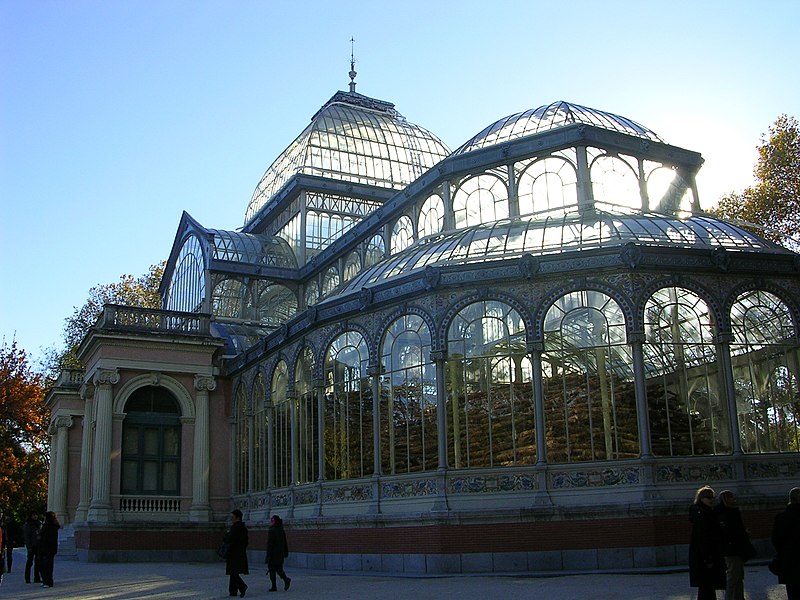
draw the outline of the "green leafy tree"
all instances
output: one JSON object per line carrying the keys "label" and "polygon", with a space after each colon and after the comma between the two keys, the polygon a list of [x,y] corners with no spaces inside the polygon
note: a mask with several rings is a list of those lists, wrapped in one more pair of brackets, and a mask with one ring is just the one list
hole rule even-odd
{"label": "green leafy tree", "polygon": [[761,145],[757,147],[759,156],[754,171],[757,183],[739,194],[732,193],[721,198],[719,204],[712,212],[723,219],[743,221],[748,229],[795,250],[800,249],[800,128],[796,119],[782,114],[769,129],[768,136],[762,136]]}
{"label": "green leafy tree", "polygon": [[113,283],[96,285],[90,289],[87,301],[79,308],[75,308],[73,314],[65,320],[64,337],[64,350],[60,352],[53,349],[47,352],[44,362],[46,370],[52,377],[65,368],[82,368],[76,354],[80,343],[102,313],[104,304],[117,304],[145,308],[160,308],[160,298],[158,290],[165,266],[163,261],[150,267],[147,273],[137,278],[129,274],[122,275],[119,281]]}
{"label": "green leafy tree", "polygon": [[44,403],[45,387],[45,376],[32,370],[26,352],[18,347],[15,340],[9,345],[4,340],[0,348],[0,507],[10,512],[19,523],[28,511],[45,509],[47,496],[47,474],[49,462],[49,447],[47,433],[47,426],[49,422],[49,411]]}

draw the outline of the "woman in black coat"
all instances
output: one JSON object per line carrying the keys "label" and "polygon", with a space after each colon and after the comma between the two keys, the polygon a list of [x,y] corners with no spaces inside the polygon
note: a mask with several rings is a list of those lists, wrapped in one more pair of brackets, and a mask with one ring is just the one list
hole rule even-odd
{"label": "woman in black coat", "polygon": [[284,560],[288,555],[288,544],[283,525],[282,520],[279,516],[275,515],[271,517],[271,524],[269,528],[268,533],[266,556],[266,562],[268,566],[268,573],[271,583],[271,587],[268,591],[277,591],[276,582],[276,573],[284,582],[284,589],[288,590],[292,581],[285,573],[283,568]]}
{"label": "woman in black coat", "polygon": [[247,554],[246,549],[248,545],[248,531],[242,520],[242,512],[236,509],[231,512],[232,524],[225,536],[224,541],[228,546],[228,550],[225,556],[226,560],[226,573],[229,577],[229,595],[244,597],[248,587],[241,578],[241,574],[249,574]]}
{"label": "woman in black coat", "polygon": [[698,588],[697,600],[716,600],[716,589],[726,589],[726,573],[724,557],[722,551],[722,543],[720,527],[713,509],[714,490],[707,485],[697,490],[694,502],[690,508],[690,521],[692,525],[691,538],[689,548],[689,564],[690,586]]}
{"label": "woman in black coat", "polygon": [[55,513],[52,510],[45,513],[44,523],[41,528],[38,548],[40,569],[40,573],[42,581],[42,587],[53,587],[54,583],[53,578],[54,559],[57,553],[58,545],[58,532],[60,528],[60,524]]}
{"label": "woman in black coat", "polygon": [[788,505],[784,511],[775,517],[772,535],[772,543],[776,550],[779,572],[778,579],[780,583],[786,585],[787,600],[800,600],[800,487],[795,487],[790,492]]}

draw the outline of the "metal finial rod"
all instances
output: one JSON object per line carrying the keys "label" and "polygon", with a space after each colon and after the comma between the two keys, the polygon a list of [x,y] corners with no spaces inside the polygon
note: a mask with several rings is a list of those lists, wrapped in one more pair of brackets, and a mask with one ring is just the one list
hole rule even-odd
{"label": "metal finial rod", "polygon": [[354,47],[354,39],[355,38],[351,37],[351,69],[349,73],[350,80],[349,89],[350,93],[354,93],[356,85],[355,80],[357,73],[355,70]]}

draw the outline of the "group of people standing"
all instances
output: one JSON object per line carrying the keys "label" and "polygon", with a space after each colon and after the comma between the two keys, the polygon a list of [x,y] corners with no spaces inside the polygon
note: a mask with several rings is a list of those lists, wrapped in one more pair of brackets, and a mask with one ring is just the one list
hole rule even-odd
{"label": "group of people standing", "polygon": [[31,511],[21,529],[9,514],[4,516],[0,533],[0,549],[2,549],[0,564],[0,582],[4,573],[10,573],[13,565],[13,549],[23,543],[27,553],[24,574],[26,583],[35,583],[39,583],[44,587],[54,587],[53,577],[54,559],[58,549],[58,532],[60,525],[56,514],[51,511],[45,512],[43,524],[37,511]]}
{"label": "group of people standing", "polygon": [[[223,541],[224,555],[226,562],[226,573],[229,577],[229,595],[244,597],[248,587],[240,576],[249,574],[249,565],[246,551],[248,544],[248,530],[242,519],[243,515],[240,510],[236,509],[231,512],[232,524],[226,533]],[[271,583],[270,592],[277,591],[277,577],[281,578],[284,584],[284,590],[289,590],[291,581],[283,569],[284,560],[288,555],[288,544],[282,520],[278,515],[272,516],[268,533],[266,552],[266,561],[269,579]]]}
{"label": "group of people standing", "polygon": [[[757,555],[743,522],[735,493],[728,490],[721,492],[715,505],[715,491],[707,485],[697,490],[689,515],[692,528],[689,550],[689,565],[690,585],[698,589],[697,600],[716,600],[716,590],[725,590],[725,600],[744,600],[744,564]],[[790,490],[788,507],[775,518],[772,540],[777,555],[773,563],[781,584],[786,586],[788,600],[800,600],[800,487]]]}

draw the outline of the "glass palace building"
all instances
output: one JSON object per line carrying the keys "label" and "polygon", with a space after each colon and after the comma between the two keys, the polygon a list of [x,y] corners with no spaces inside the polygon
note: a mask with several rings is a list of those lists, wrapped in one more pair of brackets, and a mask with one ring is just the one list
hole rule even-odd
{"label": "glass palace building", "polygon": [[108,305],[78,350],[85,370],[64,372],[47,401],[53,410],[49,507],[64,515],[79,557],[89,561],[212,559],[230,509],[241,508],[251,531],[251,561],[262,556],[270,514],[285,517],[292,545],[290,565],[312,569],[414,573],[525,572],[685,565],[689,526],[686,510],[696,488],[705,484],[740,494],[752,535],[765,549],[773,515],[800,477],[799,391],[800,256],[733,224],[702,213],[695,178],[703,159],[626,117],[561,101],[501,118],[452,151],[431,132],[406,120],[391,103],[364,96],[351,88],[333,95],[266,171],[244,208],[244,226],[234,231],[209,228],[183,213],[161,283],[161,310]]}

